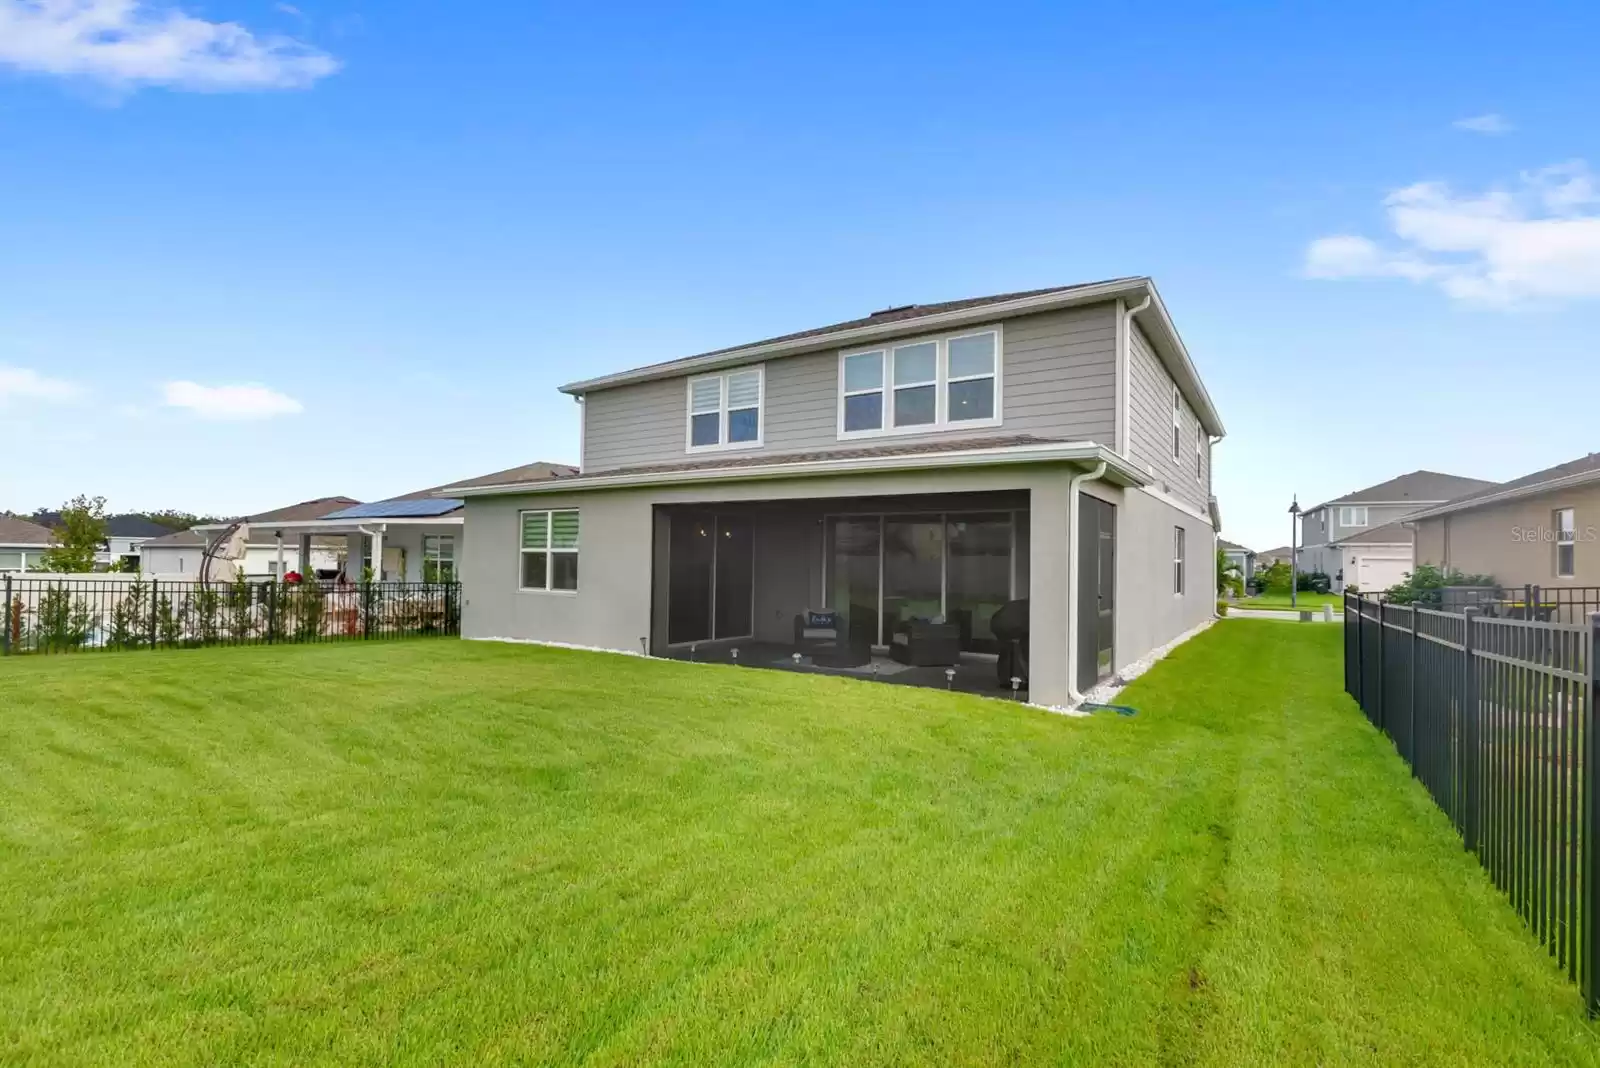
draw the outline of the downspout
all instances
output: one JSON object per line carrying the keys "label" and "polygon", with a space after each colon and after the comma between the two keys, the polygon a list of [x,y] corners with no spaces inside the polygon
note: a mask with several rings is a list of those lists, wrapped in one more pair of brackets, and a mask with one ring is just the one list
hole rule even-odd
{"label": "downspout", "polygon": [[1078,578],[1079,539],[1078,535],[1080,487],[1086,482],[1100,479],[1107,471],[1107,463],[1102,459],[1094,469],[1074,475],[1069,483],[1068,546],[1068,573],[1069,603],[1068,607],[1067,690],[1070,705],[1074,706],[1082,702],[1083,696],[1076,688],[1079,592],[1077,588]]}

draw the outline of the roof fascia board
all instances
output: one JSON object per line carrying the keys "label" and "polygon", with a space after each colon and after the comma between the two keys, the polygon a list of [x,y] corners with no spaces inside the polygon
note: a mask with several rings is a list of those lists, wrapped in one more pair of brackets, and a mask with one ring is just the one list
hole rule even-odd
{"label": "roof fascia board", "polygon": [[754,466],[723,467],[609,476],[603,474],[574,478],[479,487],[455,492],[466,497],[554,493],[728,481],[759,481],[855,474],[872,474],[1051,462],[1106,461],[1108,470],[1123,486],[1147,486],[1149,477],[1103,445],[1086,442],[891,456],[859,457]]}

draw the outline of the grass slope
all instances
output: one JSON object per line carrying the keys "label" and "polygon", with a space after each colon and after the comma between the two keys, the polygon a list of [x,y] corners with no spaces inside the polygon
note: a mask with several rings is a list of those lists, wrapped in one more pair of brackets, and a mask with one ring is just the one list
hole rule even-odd
{"label": "grass slope", "polygon": [[1589,1063],[1600,1048],[1573,989],[1554,972],[1389,748],[1338,691],[1338,631],[1231,620],[1189,643],[1124,693],[1138,717],[1071,720],[993,701],[835,679],[451,641],[89,655],[0,662],[0,1060],[46,1063],[251,1064],[950,1064]]}

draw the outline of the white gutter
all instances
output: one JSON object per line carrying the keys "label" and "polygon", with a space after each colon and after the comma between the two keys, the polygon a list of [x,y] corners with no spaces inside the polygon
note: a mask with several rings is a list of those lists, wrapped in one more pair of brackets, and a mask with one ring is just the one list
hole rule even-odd
{"label": "white gutter", "polygon": [[1101,478],[1107,470],[1107,463],[1102,460],[1093,470],[1081,472],[1069,481],[1068,548],[1068,579],[1069,603],[1068,608],[1067,689],[1069,706],[1075,706],[1083,701],[1083,696],[1076,688],[1078,637],[1079,570],[1078,557],[1079,491],[1083,483]]}
{"label": "white gutter", "polygon": [[1123,485],[1147,485],[1149,477],[1105,446],[1092,442],[1073,443],[1045,443],[994,448],[923,453],[845,457],[796,462],[708,468],[698,467],[607,475],[603,474],[454,489],[453,496],[471,497],[519,494],[579,492],[591,490],[731,481],[758,481],[846,474],[868,474],[1052,462],[1104,463]]}

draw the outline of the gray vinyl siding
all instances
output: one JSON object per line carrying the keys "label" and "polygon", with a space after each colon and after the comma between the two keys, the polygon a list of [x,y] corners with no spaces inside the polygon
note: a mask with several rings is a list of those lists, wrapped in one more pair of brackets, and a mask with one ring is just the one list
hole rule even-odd
{"label": "gray vinyl siding", "polygon": [[[1302,544],[1309,546],[1340,542],[1344,539],[1396,521],[1432,505],[1429,501],[1389,505],[1367,505],[1369,523],[1364,527],[1347,527],[1339,525],[1339,509],[1346,506],[1330,504],[1309,514],[1304,521]],[[1363,507],[1359,502],[1352,507]],[[1322,514],[1325,510],[1326,516],[1325,523]]]}
{"label": "gray vinyl siding", "polygon": [[1192,407],[1185,398],[1180,418],[1181,439],[1178,457],[1174,460],[1171,443],[1173,379],[1162,364],[1140,328],[1134,323],[1130,338],[1129,409],[1129,451],[1131,459],[1155,478],[1155,487],[1194,509],[1205,512],[1210,494],[1210,441],[1202,441],[1198,476],[1194,442],[1205,433]]}
{"label": "gray vinyl siding", "polygon": [[[1003,320],[1002,425],[871,440],[899,443],[1018,434],[1115,444],[1116,394],[1116,326],[1114,306],[1110,303]],[[685,443],[687,407],[684,377],[592,392],[585,399],[584,469],[592,473],[616,467],[690,459]],[[838,440],[838,348],[820,352],[771,360],[765,363],[764,445],[751,452],[776,454],[857,446],[865,439]],[[905,338],[932,332],[908,329]]]}

